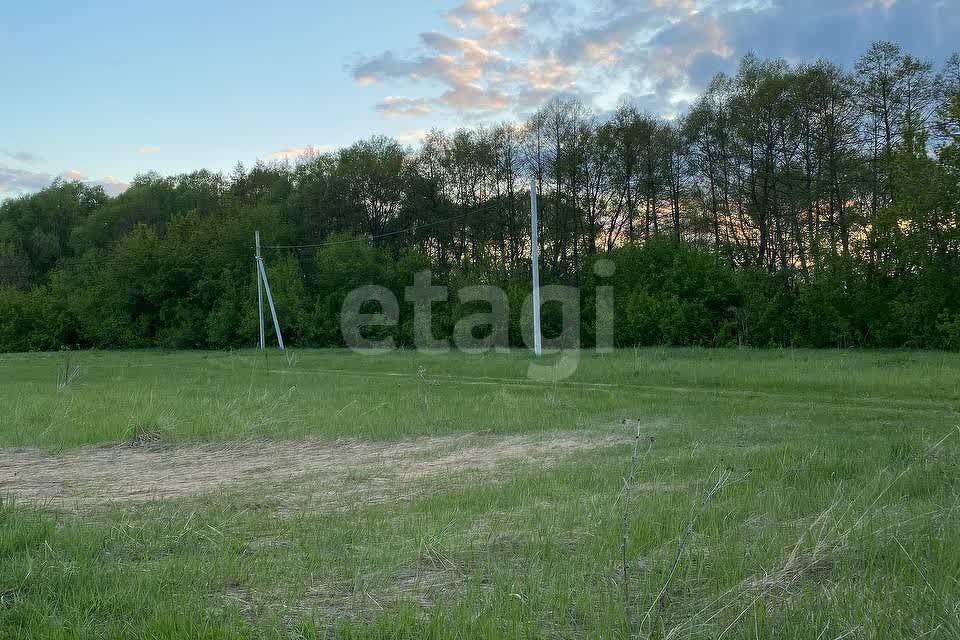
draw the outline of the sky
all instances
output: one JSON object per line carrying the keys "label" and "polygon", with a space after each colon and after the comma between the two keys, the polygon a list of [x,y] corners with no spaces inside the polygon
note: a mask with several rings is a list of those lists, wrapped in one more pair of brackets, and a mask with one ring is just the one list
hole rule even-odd
{"label": "sky", "polygon": [[849,68],[873,40],[890,40],[939,66],[960,43],[960,0],[507,0],[310,0],[166,2],[6,0],[0,4],[0,199],[39,190],[58,177],[103,185],[109,194],[120,193],[138,173],[178,174],[204,168],[227,172],[238,163],[292,159],[309,149],[327,151],[380,133],[414,145],[425,131],[521,120],[556,94],[577,96],[601,114],[626,101],[667,118],[682,113],[717,72],[733,72],[746,52],[798,62],[827,58]]}

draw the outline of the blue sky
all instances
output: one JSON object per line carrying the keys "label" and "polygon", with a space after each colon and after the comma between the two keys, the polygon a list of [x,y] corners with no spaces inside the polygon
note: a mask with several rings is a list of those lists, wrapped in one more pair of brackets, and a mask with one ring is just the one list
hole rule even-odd
{"label": "blue sky", "polygon": [[154,170],[167,175],[202,168],[229,170],[234,164],[293,157],[307,147],[333,148],[380,132],[413,144],[427,130],[523,118],[555,93],[576,95],[601,113],[625,99],[664,116],[681,112],[716,71],[731,71],[746,51],[798,61],[826,57],[848,66],[874,39],[893,39],[913,54],[941,63],[955,46],[960,29],[960,0],[536,0],[300,1],[162,2],[59,2],[7,0],[0,9],[0,198],[35,191],[58,175],[101,183],[116,193],[137,173]]}

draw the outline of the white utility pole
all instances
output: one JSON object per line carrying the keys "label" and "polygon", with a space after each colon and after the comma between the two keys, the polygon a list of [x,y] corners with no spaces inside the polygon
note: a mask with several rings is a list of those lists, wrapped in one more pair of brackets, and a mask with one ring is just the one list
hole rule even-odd
{"label": "white utility pole", "polygon": [[285,348],[270,288],[260,250],[259,231],[255,231],[256,249],[256,259],[258,271],[258,298],[260,306],[260,331],[261,349],[264,349],[264,332],[262,306],[262,297],[260,291],[260,286],[261,282],[266,294],[274,326],[279,348],[282,352]]}
{"label": "white utility pole", "polygon": [[538,222],[537,199],[537,185],[536,178],[532,177],[530,181],[531,221],[531,249],[533,313],[534,354],[539,357],[542,353],[541,320],[540,305],[539,258]]}
{"label": "white utility pole", "polygon": [[265,349],[264,322],[263,311],[262,284],[260,272],[260,266],[261,255],[259,230],[255,230],[255,269],[257,282],[258,298],[259,341],[259,348],[261,351]]}

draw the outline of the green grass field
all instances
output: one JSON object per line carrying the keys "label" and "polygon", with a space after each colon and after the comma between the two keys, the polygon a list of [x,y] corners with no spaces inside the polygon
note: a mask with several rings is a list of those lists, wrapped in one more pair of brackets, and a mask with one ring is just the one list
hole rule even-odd
{"label": "green grass field", "polygon": [[960,355],[942,353],[644,349],[584,355],[576,374],[561,383],[528,380],[528,353],[478,355],[402,352],[373,356],[340,351],[246,352],[96,352],[0,355],[0,638],[958,638],[960,629]]}

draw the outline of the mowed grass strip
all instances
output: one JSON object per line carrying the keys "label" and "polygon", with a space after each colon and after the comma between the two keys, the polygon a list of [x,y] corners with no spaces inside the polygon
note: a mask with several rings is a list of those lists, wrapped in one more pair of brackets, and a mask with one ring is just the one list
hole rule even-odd
{"label": "mowed grass strip", "polygon": [[584,351],[575,375],[556,384],[536,382],[526,376],[531,359],[527,352],[470,356],[455,353],[431,354],[404,351],[372,356],[343,351],[311,350],[259,355],[254,352],[85,352],[70,354],[16,354],[0,356],[0,446],[34,446],[51,449],[128,440],[147,432],[167,442],[226,441],[247,438],[357,437],[384,440],[453,433],[527,433],[535,430],[587,427],[616,422],[622,415],[695,424],[717,413],[735,420],[737,415],[766,414],[772,420],[808,420],[833,430],[838,421],[903,420],[906,415],[924,415],[924,424],[939,428],[954,422],[960,408],[960,356],[946,353],[643,349],[604,354]]}
{"label": "mowed grass strip", "polygon": [[345,472],[341,487],[392,487],[387,499],[358,490],[331,509],[307,498],[314,476],[286,477],[193,495],[67,510],[7,498],[0,509],[0,637],[47,638],[460,638],[467,637],[688,638],[875,638],[958,637],[960,633],[960,483],[957,399],[959,357],[947,354],[718,351],[652,349],[586,357],[573,380],[553,385],[526,381],[526,354],[486,356],[395,354],[379,359],[342,352],[303,352],[291,357],[201,353],[80,353],[80,375],[58,386],[59,354],[2,356],[2,456],[76,457],[86,450],[156,454],[188,448],[288,447],[340,437],[398,450],[427,438],[452,436],[454,445],[410,456],[421,463],[462,449],[518,439],[547,443],[575,434],[602,444],[560,456],[506,459],[493,468],[459,465],[426,475],[388,474],[403,458]]}

